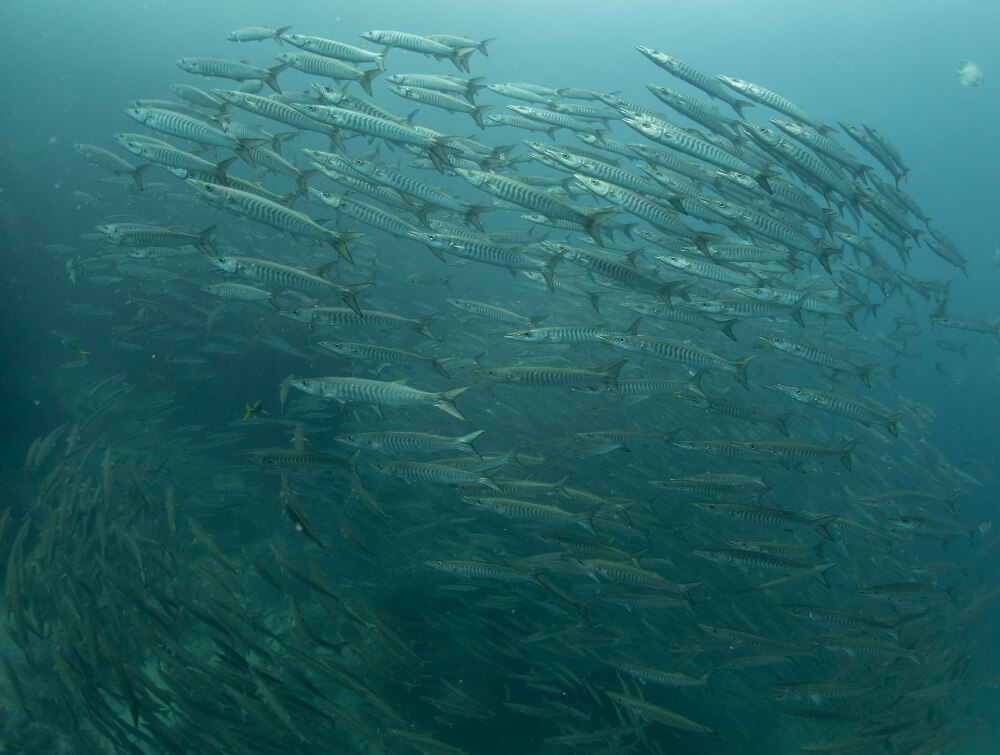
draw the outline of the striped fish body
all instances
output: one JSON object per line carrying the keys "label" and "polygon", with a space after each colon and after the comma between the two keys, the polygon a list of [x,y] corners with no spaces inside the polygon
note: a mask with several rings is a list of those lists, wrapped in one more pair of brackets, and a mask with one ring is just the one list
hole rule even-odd
{"label": "striped fish body", "polygon": [[762,458],[771,458],[795,464],[800,464],[804,462],[820,462],[832,459],[840,459],[845,468],[851,471],[851,453],[856,445],[860,442],[860,438],[856,438],[841,448],[829,447],[816,444],[781,441],[758,440],[754,441],[732,441],[732,445],[749,453],[755,454]]}
{"label": "striped fish body", "polygon": [[460,419],[465,419],[454,405],[453,399],[468,388],[464,387],[441,392],[428,392],[407,386],[400,382],[389,382],[353,377],[323,377],[319,378],[293,378],[288,381],[288,385],[311,394],[345,403],[365,403],[375,405],[402,406],[433,406]]}
{"label": "striped fish body", "polygon": [[600,247],[604,245],[600,234],[599,223],[614,212],[586,213],[566,204],[550,194],[516,179],[496,174],[473,170],[460,169],[456,171],[471,184],[499,198],[551,218],[569,220],[583,227]]}
{"label": "striped fish body", "polygon": [[617,348],[699,367],[715,368],[732,373],[737,380],[745,389],[749,390],[746,371],[749,363],[754,357],[754,354],[733,362],[713,353],[678,341],[647,336],[636,336],[624,334],[610,334],[600,336],[602,340]]}
{"label": "striped fish body", "polygon": [[471,443],[485,431],[479,430],[463,436],[456,437],[435,435],[427,433],[403,431],[392,431],[357,433],[338,436],[337,441],[359,448],[377,450],[386,453],[405,453],[409,452],[428,453],[446,450],[456,450],[476,454]]}
{"label": "striped fish body", "polygon": [[887,416],[865,403],[842,395],[786,384],[775,384],[774,388],[801,403],[811,405],[833,414],[857,421],[867,426],[874,424],[882,424],[894,436],[898,436],[896,424],[903,416],[902,412]]}
{"label": "striped fish body", "polygon": [[307,116],[289,105],[267,97],[232,90],[212,89],[212,93],[220,97],[229,104],[251,113],[297,128],[329,135],[333,134],[337,131],[329,126]]}
{"label": "striped fish body", "polygon": [[379,462],[374,465],[377,470],[386,475],[398,477],[410,481],[420,481],[453,486],[457,485],[474,483],[483,485],[499,492],[499,486],[488,477],[473,471],[468,471],[440,464],[419,462]]}
{"label": "striped fish body", "polygon": [[411,232],[418,231],[418,228],[395,215],[380,208],[357,200],[342,194],[336,194],[308,186],[310,196],[314,197],[330,208],[370,226],[387,232],[400,238],[406,238]]}
{"label": "striped fish body", "polygon": [[[423,364],[429,367],[444,377],[451,379],[444,367],[445,362],[452,361],[452,357],[435,358],[427,357],[405,350],[367,344],[326,341],[320,341],[317,345],[334,353],[354,358],[386,364]],[[355,312],[359,317],[364,318],[364,313]]]}
{"label": "striped fish body", "polygon": [[135,120],[157,131],[199,143],[225,147],[238,150],[243,146],[240,141],[205,121],[182,113],[146,108],[128,108],[124,111]]}
{"label": "striped fish body", "polygon": [[245,191],[193,179],[187,179],[186,183],[203,199],[226,210],[295,236],[300,236],[328,243],[347,261],[354,262],[346,246],[346,241],[363,234],[335,232],[321,226],[304,215],[273,201]]}
{"label": "striped fish body", "polygon": [[593,533],[593,529],[587,517],[567,511],[555,506],[516,499],[480,497],[476,496],[463,496],[462,501],[474,507],[485,509],[507,518],[546,523],[557,522],[567,523],[572,522],[579,523]]}
{"label": "striped fish body", "polygon": [[811,116],[801,107],[772,91],[760,86],[744,80],[720,75],[715,77],[724,84],[747,98],[771,108],[788,116],[794,121],[807,124],[822,133],[833,129],[823,124]]}
{"label": "striped fish body", "polygon": [[177,65],[187,72],[204,76],[226,78],[238,81],[258,80],[266,82],[275,92],[282,93],[277,83],[277,74],[287,66],[281,65],[268,69],[261,68],[237,61],[206,57],[194,57],[178,59]]}
{"label": "striped fish body", "polygon": [[410,328],[433,340],[441,340],[429,330],[429,323],[439,315],[432,315],[417,319],[403,317],[390,312],[371,310],[365,310],[359,313],[349,308],[316,307],[307,309],[283,310],[278,314],[304,323],[344,327],[370,327],[390,329]]}
{"label": "striped fish body", "polygon": [[754,104],[735,97],[716,79],[707,75],[678,59],[647,47],[640,46],[636,49],[657,66],[706,93],[711,97],[727,103],[742,117],[742,108]]}
{"label": "striped fish body", "polygon": [[371,81],[384,70],[380,68],[363,71],[338,59],[310,52],[300,52],[298,53],[280,53],[274,57],[295,69],[311,75],[320,76],[338,81],[358,81],[369,96],[372,94]]}
{"label": "striped fish body", "polygon": [[385,51],[377,53],[338,41],[313,36],[297,34],[282,35],[281,39],[298,48],[312,53],[349,62],[376,64],[379,68],[384,69],[384,61]]}

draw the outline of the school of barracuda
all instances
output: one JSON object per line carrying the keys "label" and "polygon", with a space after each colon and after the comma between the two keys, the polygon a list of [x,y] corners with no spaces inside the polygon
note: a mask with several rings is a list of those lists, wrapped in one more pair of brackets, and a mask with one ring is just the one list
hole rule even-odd
{"label": "school of barracuda", "polygon": [[[58,734],[72,752],[273,753],[948,752],[977,734],[998,683],[976,661],[988,656],[981,615],[1000,590],[982,564],[994,545],[979,479],[951,464],[933,445],[933,412],[900,394],[895,377],[925,317],[950,352],[1000,338],[1000,324],[953,314],[945,283],[907,274],[910,258],[966,270],[966,259],[903,189],[910,169],[888,138],[869,125],[828,125],[775,92],[737,78],[710,75],[648,46],[649,84],[622,82],[619,94],[473,77],[493,40],[375,30],[347,42],[253,26],[229,35],[274,64],[188,56],[177,64],[192,75],[173,88],[177,98],[132,100],[104,146],[75,145],[86,160],[132,185],[65,264],[79,291],[100,291],[102,306],[78,305],[78,329],[59,334],[78,366],[66,388],[67,422],[32,444],[25,464],[34,489],[29,510],[0,520],[8,627],[5,739],[12,752],[35,751]],[[226,424],[189,420],[185,399],[263,361],[288,377]],[[452,134],[420,125],[435,110],[451,112]],[[405,73],[419,53],[441,63],[440,73]],[[102,351],[122,354],[124,369],[95,373]]]}

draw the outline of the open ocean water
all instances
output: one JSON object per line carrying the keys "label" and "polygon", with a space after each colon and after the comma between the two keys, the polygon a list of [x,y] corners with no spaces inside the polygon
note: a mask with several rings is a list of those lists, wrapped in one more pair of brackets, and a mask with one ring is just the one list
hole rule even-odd
{"label": "open ocean water", "polygon": [[[215,3],[40,0],[6,7],[0,32],[0,214],[3,431],[0,435],[0,751],[12,753],[578,753],[993,752],[1000,678],[996,499],[1000,469],[1000,255],[996,5],[984,2],[523,2]],[[264,118],[259,101],[279,94],[255,77],[196,76],[176,63],[194,56],[272,69],[290,56],[272,81],[294,107]],[[367,95],[359,80],[376,62],[343,61],[335,78],[290,35],[308,35],[386,53]],[[814,124],[851,157],[792,139],[769,119]],[[906,165],[851,138],[843,123],[882,135]],[[392,92],[392,75],[458,76],[416,91]],[[655,97],[647,85],[676,89],[698,122]],[[641,45],[689,65],[677,77],[635,49]],[[241,43],[226,36],[259,23],[284,34]],[[132,154],[145,136],[168,142],[171,157]],[[378,28],[424,36],[385,44],[360,36]],[[767,88],[751,98],[718,81],[719,73]],[[103,153],[86,160],[77,145],[93,145],[143,169],[135,173]],[[164,161],[229,161],[204,173]],[[770,150],[749,136],[756,124],[781,143]],[[376,173],[350,173],[353,158]]]}

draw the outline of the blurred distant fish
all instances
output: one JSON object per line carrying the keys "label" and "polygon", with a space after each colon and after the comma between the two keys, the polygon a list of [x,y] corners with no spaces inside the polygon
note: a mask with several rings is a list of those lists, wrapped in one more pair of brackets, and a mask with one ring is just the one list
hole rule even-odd
{"label": "blurred distant fish", "polygon": [[243,27],[232,32],[226,37],[230,41],[239,42],[262,41],[268,39],[274,39],[280,46],[283,34],[293,27],[287,26],[281,27],[275,30],[265,27],[258,27]]}
{"label": "blurred distant fish", "polygon": [[968,87],[978,87],[982,85],[983,81],[983,74],[980,68],[973,62],[966,60],[961,60],[960,65],[956,72],[959,78],[961,85]]}

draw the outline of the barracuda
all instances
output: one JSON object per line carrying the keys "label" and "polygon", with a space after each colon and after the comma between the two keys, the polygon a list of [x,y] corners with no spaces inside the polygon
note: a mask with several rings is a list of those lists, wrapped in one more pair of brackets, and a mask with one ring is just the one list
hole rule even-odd
{"label": "barracuda", "polygon": [[337,436],[336,441],[358,448],[374,450],[386,453],[411,452],[430,453],[446,450],[456,450],[480,456],[472,444],[486,430],[477,430],[462,436],[444,436],[412,431],[388,431],[344,434]]}
{"label": "barracuda", "polygon": [[626,211],[650,223],[661,230],[691,239],[695,238],[695,232],[680,220],[674,212],[648,199],[640,193],[582,173],[575,173],[574,178],[592,194],[616,205],[620,211]]}
{"label": "barracuda", "polygon": [[305,270],[265,260],[245,257],[223,257],[210,257],[217,267],[226,272],[278,285],[283,289],[304,290],[325,290],[337,292],[353,311],[360,315],[361,311],[356,302],[356,294],[375,285],[372,283],[346,285],[338,284],[325,277],[325,272],[333,263],[310,270]]}
{"label": "barracuda", "polygon": [[427,130],[419,130],[396,121],[338,107],[310,104],[295,104],[291,106],[305,115],[325,124],[393,142],[402,145],[411,145],[423,149],[441,173],[450,155],[458,154],[459,150],[447,144],[455,138]]}
{"label": "barracuda", "polygon": [[833,414],[857,421],[866,426],[873,424],[882,424],[894,437],[898,437],[897,422],[905,416],[903,413],[896,413],[886,416],[868,404],[845,396],[818,390],[778,383],[773,385],[773,388],[801,403],[811,405]]}
{"label": "barracuda", "polygon": [[816,444],[781,441],[760,440],[748,441],[733,441],[732,445],[749,453],[762,457],[768,457],[797,464],[803,462],[824,461],[835,458],[839,459],[848,471],[852,469],[851,453],[860,441],[860,437],[852,440],[840,448],[824,446]]}
{"label": "barracuda", "polygon": [[744,80],[726,76],[718,75],[717,79],[735,91],[758,103],[763,104],[788,116],[796,121],[807,124],[822,134],[834,130],[811,116],[801,107],[772,91],[760,86]]}
{"label": "barracuda", "polygon": [[370,226],[387,232],[399,238],[408,238],[410,233],[420,231],[417,227],[393,214],[375,206],[357,200],[342,194],[334,194],[327,191],[309,187],[309,194],[320,201],[328,207]]}
{"label": "barracuda", "polygon": [[184,70],[201,76],[227,78],[239,81],[258,80],[263,81],[272,89],[280,95],[281,91],[277,82],[277,75],[288,66],[283,64],[268,69],[252,66],[246,63],[224,59],[205,57],[190,57],[177,60],[177,65]]}
{"label": "barracuda", "polygon": [[834,540],[827,527],[837,519],[836,515],[821,517],[806,517],[794,512],[767,508],[756,505],[719,502],[695,502],[691,504],[708,512],[726,515],[732,518],[766,525],[774,527],[787,528],[809,527],[815,529],[825,540]]}
{"label": "barracuda", "polygon": [[418,232],[414,232],[410,237],[426,245],[439,256],[443,252],[466,259],[508,269],[513,273],[518,270],[532,271],[541,274],[550,291],[554,290],[553,274],[555,267],[562,258],[561,254],[552,255],[547,261],[542,261],[507,247],[499,246],[462,237]]}
{"label": "barracuda", "polygon": [[451,112],[455,112],[469,115],[480,128],[484,128],[483,115],[487,110],[492,109],[494,105],[485,105],[477,106],[457,97],[440,91],[412,86],[390,84],[387,90],[406,99],[428,105]]}
{"label": "barracuda", "polygon": [[606,334],[599,337],[605,342],[617,348],[691,365],[697,367],[705,367],[718,369],[732,373],[741,386],[748,391],[747,367],[755,355],[750,355],[734,362],[708,351],[678,341],[647,336],[633,336],[625,334]]}
{"label": "barracuda", "polygon": [[383,72],[383,67],[363,71],[340,60],[311,52],[288,53],[279,53],[275,57],[286,65],[308,74],[332,79],[336,81],[357,81],[368,95],[372,95],[372,80]]}
{"label": "barracuda", "polygon": [[754,176],[761,188],[770,193],[770,187],[767,181],[767,175],[728,151],[722,149],[687,131],[662,121],[645,118],[636,119],[625,117],[623,122],[650,140],[705,161],[724,169],[735,170]]}
{"label": "barracuda", "polygon": [[288,35],[282,34],[277,38],[305,51],[328,57],[349,62],[364,63],[373,63],[381,70],[385,69],[384,60],[387,50],[377,53],[339,41],[301,34],[294,34]]}
{"label": "barracuda", "polygon": [[232,90],[212,89],[211,92],[221,98],[227,103],[243,110],[293,127],[326,135],[332,139],[338,138],[336,129],[310,118],[289,105],[267,97]]}
{"label": "barracuda", "polygon": [[354,263],[345,242],[365,234],[332,231],[320,225],[304,215],[275,202],[248,192],[193,179],[187,179],[186,183],[203,199],[226,210],[295,236],[300,236],[328,243],[348,262]]}
{"label": "barracuda", "polygon": [[598,384],[607,386],[614,392],[620,395],[617,379],[618,374],[628,360],[622,360],[603,370],[592,370],[570,367],[525,366],[520,365],[492,368],[481,367],[474,370],[475,374],[494,380],[526,386],[574,386]]}
{"label": "barracuda", "polygon": [[550,218],[568,220],[578,224],[589,234],[599,246],[603,246],[600,230],[600,222],[616,214],[617,210],[604,210],[587,213],[564,203],[548,193],[528,185],[514,178],[473,170],[457,169],[457,173],[473,185],[501,199],[511,202],[534,212],[538,212]]}
{"label": "barracuda", "polygon": [[[113,135],[117,142],[133,154],[168,168],[203,175],[214,175],[220,184],[226,185],[226,170],[238,157],[233,157],[218,163],[213,163],[192,154],[160,142],[147,141],[138,135],[120,133]],[[137,182],[141,189],[141,180],[137,177]]]}
{"label": "barracuda", "polygon": [[879,364],[857,365],[841,355],[806,342],[792,340],[784,336],[767,334],[756,336],[762,341],[782,351],[805,361],[824,366],[837,371],[855,373],[867,387],[871,386],[870,374]]}
{"label": "barracuda", "polygon": [[[331,341],[321,341],[316,344],[322,348],[334,353],[354,358],[386,364],[422,364],[430,368],[447,379],[451,377],[444,367],[446,363],[455,359],[454,357],[425,357],[410,351],[369,344],[337,342]],[[366,313],[356,312],[362,320]]]}
{"label": "barracuda", "polygon": [[349,377],[323,377],[319,378],[291,378],[286,382],[289,386],[310,394],[335,400],[342,403],[366,403],[379,406],[383,405],[394,406],[433,406],[461,420],[466,419],[454,405],[454,398],[467,390],[468,386],[440,392],[428,392],[407,386],[400,382],[391,382]]}
{"label": "barracuda", "polygon": [[742,108],[753,106],[752,102],[736,98],[716,79],[707,75],[678,59],[653,49],[642,46],[637,46],[637,50],[657,66],[706,93],[711,97],[725,102],[733,108],[742,119]]}
{"label": "barracuda", "polygon": [[430,323],[440,315],[434,314],[415,319],[406,318],[387,311],[365,310],[359,313],[348,308],[313,307],[315,308],[282,310],[279,314],[284,317],[313,325],[324,325],[342,327],[356,326],[365,327],[375,327],[387,329],[409,328],[432,340],[441,340],[429,328]]}

